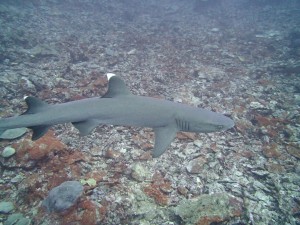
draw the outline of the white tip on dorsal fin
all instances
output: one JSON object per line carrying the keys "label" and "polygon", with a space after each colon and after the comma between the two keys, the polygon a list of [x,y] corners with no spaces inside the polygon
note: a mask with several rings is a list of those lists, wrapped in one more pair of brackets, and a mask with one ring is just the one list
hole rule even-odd
{"label": "white tip on dorsal fin", "polygon": [[107,73],[108,83],[108,89],[106,93],[101,97],[104,98],[112,98],[120,96],[131,95],[131,93],[124,82],[121,78],[112,73]]}
{"label": "white tip on dorsal fin", "polygon": [[107,78],[109,81],[111,77],[116,76],[114,73],[107,73],[106,76],[107,74]]}
{"label": "white tip on dorsal fin", "polygon": [[30,96],[24,96],[23,99],[25,100]]}

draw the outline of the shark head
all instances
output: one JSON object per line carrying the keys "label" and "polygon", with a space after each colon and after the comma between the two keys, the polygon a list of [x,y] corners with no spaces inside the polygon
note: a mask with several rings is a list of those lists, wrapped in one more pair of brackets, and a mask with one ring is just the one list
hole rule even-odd
{"label": "shark head", "polygon": [[176,124],[178,129],[182,131],[190,132],[205,133],[221,131],[224,131],[233,127],[234,125],[234,121],[228,117],[225,116],[219,113],[213,112],[208,110],[197,108],[186,108],[185,114],[180,117],[176,119]]}
{"label": "shark head", "polygon": [[197,119],[199,120],[195,122],[193,127],[191,128],[195,131],[193,132],[200,132],[207,133],[211,132],[224,131],[233,127],[235,125],[234,124],[233,120],[219,113],[212,112],[211,111],[204,121],[202,116],[201,120],[200,118]]}

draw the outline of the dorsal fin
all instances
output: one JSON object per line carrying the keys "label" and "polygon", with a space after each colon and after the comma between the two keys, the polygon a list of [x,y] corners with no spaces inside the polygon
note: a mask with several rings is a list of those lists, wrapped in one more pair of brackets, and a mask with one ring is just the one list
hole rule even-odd
{"label": "dorsal fin", "polygon": [[24,98],[28,107],[27,111],[21,115],[32,114],[39,112],[42,108],[43,108],[47,106],[48,106],[48,104],[39,99],[35,97],[29,96],[27,96]]}
{"label": "dorsal fin", "polygon": [[127,95],[131,95],[131,93],[124,82],[121,78],[114,75],[115,74],[108,73],[107,76],[109,81],[108,88],[107,92],[101,97],[104,98],[110,98]]}

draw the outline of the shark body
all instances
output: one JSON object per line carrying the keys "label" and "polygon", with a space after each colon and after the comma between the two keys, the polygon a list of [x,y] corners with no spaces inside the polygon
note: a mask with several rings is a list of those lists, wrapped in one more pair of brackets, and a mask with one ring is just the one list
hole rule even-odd
{"label": "shark body", "polygon": [[104,124],[128,126],[149,127],[154,129],[155,135],[155,144],[152,156],[157,157],[164,153],[176,135],[178,131],[207,133],[210,132],[223,131],[234,126],[233,120],[219,113],[183,104],[165,100],[148,97],[132,95],[121,78],[110,74],[108,90],[104,96],[91,98],[53,105],[50,105],[34,97],[26,97],[25,100],[28,106],[28,110],[24,114],[14,117],[0,119],[0,134],[6,130],[23,127],[29,128],[33,130],[32,140],[36,140],[43,136],[52,125],[71,122],[79,131],[82,136],[89,134],[93,129],[99,125]]}

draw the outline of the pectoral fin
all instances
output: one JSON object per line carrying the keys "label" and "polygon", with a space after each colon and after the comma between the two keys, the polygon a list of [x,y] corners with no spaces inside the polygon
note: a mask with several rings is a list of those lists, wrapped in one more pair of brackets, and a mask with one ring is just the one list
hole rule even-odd
{"label": "pectoral fin", "polygon": [[152,155],[154,157],[158,157],[164,153],[168,147],[175,137],[178,130],[176,127],[172,126],[166,126],[164,127],[155,128],[154,130],[155,134],[155,142],[154,149]]}
{"label": "pectoral fin", "polygon": [[76,128],[79,130],[81,136],[85,136],[92,132],[93,129],[99,125],[99,121],[91,119],[92,120],[87,120],[78,122],[74,122],[72,123],[75,127]]}

